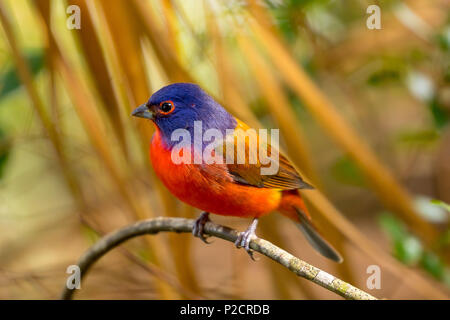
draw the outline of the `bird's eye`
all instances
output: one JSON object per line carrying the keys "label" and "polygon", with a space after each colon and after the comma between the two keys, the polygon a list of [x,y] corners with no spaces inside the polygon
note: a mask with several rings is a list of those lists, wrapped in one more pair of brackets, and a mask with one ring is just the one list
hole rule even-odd
{"label": "bird's eye", "polygon": [[174,109],[175,108],[173,102],[171,101],[165,101],[160,103],[160,107],[161,113],[166,115],[172,112]]}

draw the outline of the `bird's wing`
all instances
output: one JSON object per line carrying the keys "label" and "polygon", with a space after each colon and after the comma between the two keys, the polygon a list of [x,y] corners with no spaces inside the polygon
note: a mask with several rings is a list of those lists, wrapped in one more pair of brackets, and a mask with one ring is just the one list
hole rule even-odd
{"label": "bird's wing", "polygon": [[[223,155],[225,164],[232,179],[237,183],[262,188],[269,188],[285,190],[298,189],[312,189],[312,186],[305,182],[287,158],[257,134],[256,130],[251,131],[249,127],[239,120],[238,124],[234,132],[233,136],[228,136],[224,144]],[[226,152],[225,148],[230,152],[229,150],[234,150],[234,157],[233,161],[226,157]]]}

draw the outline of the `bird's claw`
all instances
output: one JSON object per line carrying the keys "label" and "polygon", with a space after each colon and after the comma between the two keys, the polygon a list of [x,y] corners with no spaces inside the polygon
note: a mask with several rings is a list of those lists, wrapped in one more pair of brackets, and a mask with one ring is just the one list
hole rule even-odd
{"label": "bird's claw", "polygon": [[194,236],[200,238],[204,243],[208,244],[212,243],[207,240],[207,238],[204,234],[204,227],[206,223],[206,222],[210,221],[208,212],[203,212],[198,219],[195,220],[193,228],[192,233]]}
{"label": "bird's claw", "polygon": [[236,247],[239,248],[244,248],[249,255],[252,260],[256,261],[256,260],[253,255],[254,251],[250,248],[250,244],[251,240],[256,239],[257,237],[255,233],[257,223],[257,219],[255,219],[248,229],[244,232],[240,232],[235,242]]}

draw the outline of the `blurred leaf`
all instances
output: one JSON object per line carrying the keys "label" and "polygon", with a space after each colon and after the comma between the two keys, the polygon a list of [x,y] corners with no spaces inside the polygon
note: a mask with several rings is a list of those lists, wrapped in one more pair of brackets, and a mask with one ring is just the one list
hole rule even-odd
{"label": "blurred leaf", "polygon": [[430,58],[427,52],[423,50],[419,47],[420,48],[412,48],[410,52],[408,54],[408,58],[407,56],[408,62],[412,65],[414,65],[419,63],[423,63],[427,61],[427,59],[431,59]]}
{"label": "blurred leaf", "polygon": [[144,249],[137,250],[136,255],[144,261],[147,262],[151,262],[152,260],[152,256],[149,251],[148,248],[144,248]]}
{"label": "blurred leaf", "polygon": [[99,233],[90,227],[86,225],[82,225],[81,231],[84,236],[88,241],[91,244],[93,244],[97,242],[100,238],[100,237]]}
{"label": "blurred leaf", "polygon": [[435,254],[431,252],[425,252],[422,258],[421,263],[425,270],[426,270],[436,278],[440,280],[443,279],[445,271],[445,266],[440,258]]}
{"label": "blurred leaf", "polygon": [[423,252],[423,248],[419,240],[415,237],[409,235],[405,237],[397,240],[396,240],[394,244],[394,253],[397,258],[404,263],[408,265],[415,265],[421,259]]}
{"label": "blurred leaf", "polygon": [[[0,100],[6,96],[13,91],[21,86],[21,82],[17,73],[15,66],[11,66],[9,69],[0,76]],[[44,51],[40,50],[41,51],[33,51],[25,53],[25,59],[29,66],[31,73],[34,75],[38,74],[40,70],[44,67]]]}
{"label": "blurred leaf", "polygon": [[408,265],[413,265],[420,261],[423,253],[423,249],[422,245],[419,240],[415,237],[409,234],[404,225],[403,222],[392,215],[388,213],[383,213],[379,218],[379,222],[383,230],[388,233],[393,242],[393,251],[395,257],[404,263]]}
{"label": "blurred leaf", "polygon": [[[381,227],[388,235],[392,241],[393,245],[393,255],[402,262],[408,265],[417,265],[418,263],[428,272],[438,279],[449,285],[450,283],[450,276],[449,271],[443,261],[435,254],[429,251],[425,251],[419,239],[409,233],[406,229],[402,221],[387,212],[380,214],[378,219]],[[446,236],[450,238],[450,232],[447,232]]]}
{"label": "blurred leaf", "polygon": [[432,78],[428,74],[415,70],[411,70],[413,71],[408,71],[407,75],[405,79],[405,83],[411,94],[418,99],[426,103],[428,103],[433,100],[436,93],[436,89],[435,84]]}
{"label": "blurred leaf", "polygon": [[432,202],[430,203],[437,205],[442,208],[446,210],[450,213],[450,205],[440,200],[434,199],[430,201]]}
{"label": "blurred leaf", "polygon": [[356,186],[360,187],[365,186],[365,181],[363,176],[360,170],[354,162],[353,160],[346,156],[343,156],[334,163],[331,168],[331,173],[334,178],[338,181],[345,184]]}
{"label": "blurred leaf", "polygon": [[449,287],[450,287],[450,270],[447,268],[444,273],[442,281],[443,281],[443,283]]}
{"label": "blurred leaf", "polygon": [[424,196],[417,196],[414,200],[414,205],[418,213],[427,220],[434,223],[445,223],[448,219],[448,215],[443,208],[439,207],[432,203],[433,200],[431,198]]}
{"label": "blurred leaf", "polygon": [[449,247],[450,245],[450,228],[448,228],[448,229],[444,231],[439,240],[439,242],[440,246],[445,247]]}
{"label": "blurred leaf", "polygon": [[394,241],[404,239],[408,234],[402,222],[391,214],[387,212],[383,212],[379,217],[378,221],[381,227]]}
{"label": "blurred leaf", "polygon": [[333,10],[329,10],[321,6],[314,5],[309,8],[306,13],[306,18],[308,27],[316,34],[324,38],[331,43],[338,43],[345,38],[345,34],[346,28],[344,24],[340,18],[336,14]]}
{"label": "blurred leaf", "polygon": [[446,125],[447,125],[450,120],[450,116],[445,109],[436,98],[434,98],[430,101],[429,106],[430,110],[432,114],[434,122],[437,128],[442,128]]}
{"label": "blurred leaf", "polygon": [[6,138],[4,133],[2,129],[0,127],[0,180],[3,176],[4,172],[10,153],[10,146],[8,142],[6,142]]}
{"label": "blurred leaf", "polygon": [[444,83],[449,84],[450,82],[450,63],[449,65],[443,68],[444,69],[443,72],[443,79]]}
{"label": "blurred leaf", "polygon": [[442,30],[442,32],[437,35],[436,39],[439,46],[444,52],[446,52],[450,51],[450,26],[448,26]]}
{"label": "blurred leaf", "polygon": [[265,2],[269,5],[278,25],[278,27],[287,40],[296,41],[299,32],[298,31],[305,26],[305,14],[307,10],[314,6],[325,7],[331,0],[291,0],[285,1],[280,5],[275,1],[271,1],[269,0]]}
{"label": "blurred leaf", "polygon": [[397,135],[396,140],[400,143],[405,144],[409,146],[414,145],[430,145],[436,142],[440,137],[439,131],[432,129],[426,129],[424,130],[419,130],[403,132]]}
{"label": "blurred leaf", "polygon": [[371,74],[367,80],[368,85],[376,86],[388,83],[399,82],[401,78],[401,74],[399,70],[389,69],[381,69]]}
{"label": "blurred leaf", "polygon": [[405,77],[406,71],[408,67],[404,57],[394,56],[383,56],[375,59],[373,62],[376,65],[381,65],[373,73],[368,76],[367,81],[368,84],[374,86],[379,86],[388,84],[392,85],[398,83]]}
{"label": "blurred leaf", "polygon": [[0,152],[0,179],[2,178],[4,173],[4,169],[6,165],[8,159],[9,153],[8,151],[2,150]]}

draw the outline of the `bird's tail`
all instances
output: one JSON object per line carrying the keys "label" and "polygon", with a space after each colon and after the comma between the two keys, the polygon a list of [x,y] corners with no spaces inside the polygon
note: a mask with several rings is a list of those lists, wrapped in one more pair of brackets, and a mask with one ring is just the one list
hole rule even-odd
{"label": "bird's tail", "polygon": [[344,260],[334,247],[325,240],[325,239],[319,232],[312,222],[311,218],[304,202],[296,189],[291,191],[283,191],[283,195],[281,203],[278,209],[284,215],[293,220],[309,242],[316,250],[324,256],[336,262],[340,263]]}

